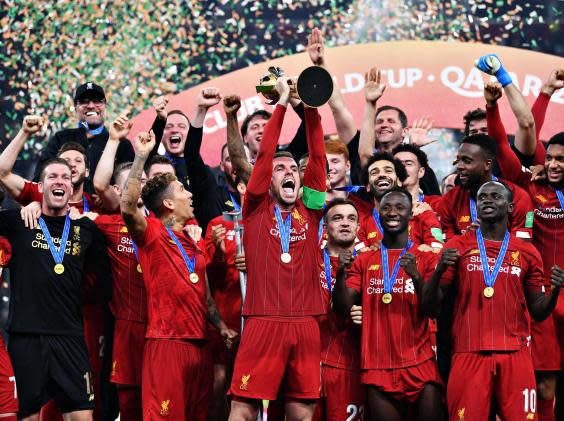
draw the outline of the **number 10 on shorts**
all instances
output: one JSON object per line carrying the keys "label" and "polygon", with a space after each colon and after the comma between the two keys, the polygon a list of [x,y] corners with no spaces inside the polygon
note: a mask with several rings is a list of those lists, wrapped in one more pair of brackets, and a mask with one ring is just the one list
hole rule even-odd
{"label": "number 10 on shorts", "polygon": [[524,412],[529,413],[529,412],[534,413],[536,412],[536,389],[527,389],[529,388],[522,390],[522,393],[524,397]]}

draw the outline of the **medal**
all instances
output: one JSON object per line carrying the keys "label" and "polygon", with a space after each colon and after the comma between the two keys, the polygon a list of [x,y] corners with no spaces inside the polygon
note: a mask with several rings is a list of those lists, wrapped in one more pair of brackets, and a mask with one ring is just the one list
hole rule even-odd
{"label": "medal", "polygon": [[134,251],[134,253],[136,257],[138,263],[136,267],[138,273],[142,273],[142,269],[140,263],[139,264],[139,259],[138,250],[136,245],[134,241],[131,239],[132,244]]}
{"label": "medal", "polygon": [[389,304],[392,300],[392,291],[396,280],[397,274],[399,270],[401,257],[403,256],[412,245],[411,241],[409,239],[406,246],[401,252],[400,255],[396,261],[394,265],[393,271],[390,277],[389,273],[388,252],[387,248],[382,241],[381,248],[381,255],[383,278],[384,289],[382,298],[383,304]]}
{"label": "medal", "polygon": [[505,254],[506,254],[510,237],[509,231],[506,230],[506,232],[492,271],[490,272],[484,240],[480,228],[476,229],[476,236],[479,249],[481,263],[486,287],[484,288],[483,293],[486,298],[492,298],[494,294],[494,288],[493,288],[502,265]]}
{"label": "medal", "polygon": [[292,218],[291,211],[284,222],[279,206],[275,204],[275,216],[277,223],[278,230],[280,235],[281,247],[282,253],[280,258],[282,262],[286,264],[290,263],[292,259],[289,253],[290,235]]}
{"label": "medal", "polygon": [[195,273],[196,251],[191,259],[189,258],[186,252],[176,236],[169,228],[165,226],[165,228],[169,235],[176,245],[181,254],[184,261],[188,270],[189,276],[189,280],[194,284],[198,283],[200,277]]}
{"label": "medal", "polygon": [[54,243],[53,239],[45,222],[41,216],[38,221],[41,229],[48,244],[51,253],[55,262],[53,270],[55,274],[59,275],[63,274],[65,269],[62,263],[64,258],[65,250],[68,237],[70,229],[70,217],[68,212],[67,212],[64,225],[59,247],[57,248]]}
{"label": "medal", "polygon": [[142,273],[142,269],[140,264],[137,264],[137,268],[136,266],[138,273]]}

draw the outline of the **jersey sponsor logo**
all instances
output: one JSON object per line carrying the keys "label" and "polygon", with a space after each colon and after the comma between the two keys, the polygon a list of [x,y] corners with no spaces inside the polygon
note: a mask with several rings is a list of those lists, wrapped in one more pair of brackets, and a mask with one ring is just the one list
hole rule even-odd
{"label": "jersey sponsor logo", "polygon": [[554,206],[555,207],[545,208],[541,208],[543,209],[536,208],[534,212],[537,216],[542,218],[545,219],[560,219],[564,218],[564,213],[562,209],[558,207]]}
{"label": "jersey sponsor logo", "polygon": [[250,379],[251,375],[249,374],[245,375],[244,374],[241,378],[241,381],[240,390],[248,390],[248,383]]}
{"label": "jersey sponsor logo", "polygon": [[459,418],[459,421],[464,421],[465,419],[465,408],[461,408],[457,410],[457,414]]}
{"label": "jersey sponsor logo", "polygon": [[[415,295],[415,288],[413,282],[411,278],[405,279],[402,277],[397,277],[394,285],[392,289],[392,294],[403,294],[403,293]],[[368,295],[379,294],[383,294],[384,290],[383,279],[373,277],[369,279],[368,285],[366,288],[366,292]]]}
{"label": "jersey sponsor logo", "polygon": [[[482,272],[482,265],[480,256],[470,256],[470,261],[467,265],[467,271],[470,272],[477,271]],[[502,264],[502,267],[500,269],[500,273],[504,273],[512,275],[520,276],[521,272],[521,267],[513,266],[511,262],[508,264]],[[488,264],[490,272],[492,270],[496,260],[494,257],[488,257]],[[518,258],[519,254],[515,257]]]}
{"label": "jersey sponsor logo", "polygon": [[466,223],[470,221],[470,216],[468,215],[464,215],[459,218],[459,222],[462,223]]}
{"label": "jersey sponsor logo", "polygon": [[415,294],[415,287],[412,279],[407,279],[405,284],[405,288],[404,289],[405,293]]}
{"label": "jersey sponsor logo", "polygon": [[375,264],[371,265],[368,269],[369,270],[379,270],[380,266],[379,264]]}
{"label": "jersey sponsor logo", "polygon": [[168,416],[170,412],[170,408],[169,410],[170,404],[170,400],[165,400],[161,402],[160,415],[163,416]]}

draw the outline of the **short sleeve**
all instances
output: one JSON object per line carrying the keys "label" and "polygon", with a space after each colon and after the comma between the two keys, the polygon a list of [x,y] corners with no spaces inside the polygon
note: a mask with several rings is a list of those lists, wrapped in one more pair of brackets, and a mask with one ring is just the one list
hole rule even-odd
{"label": "short sleeve", "polygon": [[43,198],[43,194],[39,192],[38,183],[32,182],[26,180],[22,191],[18,197],[14,199],[23,206],[26,206],[31,203],[35,201],[41,202]]}
{"label": "short sleeve", "polygon": [[147,224],[145,232],[140,237],[135,240],[136,246],[143,247],[148,245],[157,239],[159,235],[159,225],[162,225],[161,221],[155,218],[146,218]]}

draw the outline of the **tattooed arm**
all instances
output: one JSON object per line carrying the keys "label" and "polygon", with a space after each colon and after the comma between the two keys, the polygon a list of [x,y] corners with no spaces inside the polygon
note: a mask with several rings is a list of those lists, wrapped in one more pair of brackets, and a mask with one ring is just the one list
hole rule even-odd
{"label": "tattooed arm", "polygon": [[220,314],[217,308],[210,289],[207,274],[206,275],[206,304],[208,311],[208,319],[219,331],[221,335],[225,340],[228,348],[230,348],[232,344],[234,339],[238,336],[237,332],[227,327],[225,323],[222,319]]}
{"label": "tattooed arm", "polygon": [[120,206],[121,214],[131,236],[135,240],[141,237],[144,233],[147,227],[147,223],[143,211],[137,204],[140,197],[142,187],[141,184],[141,178],[145,163],[155,143],[155,134],[151,131],[150,133],[142,132],[137,135],[134,142],[135,158],[128,177],[120,202]]}

